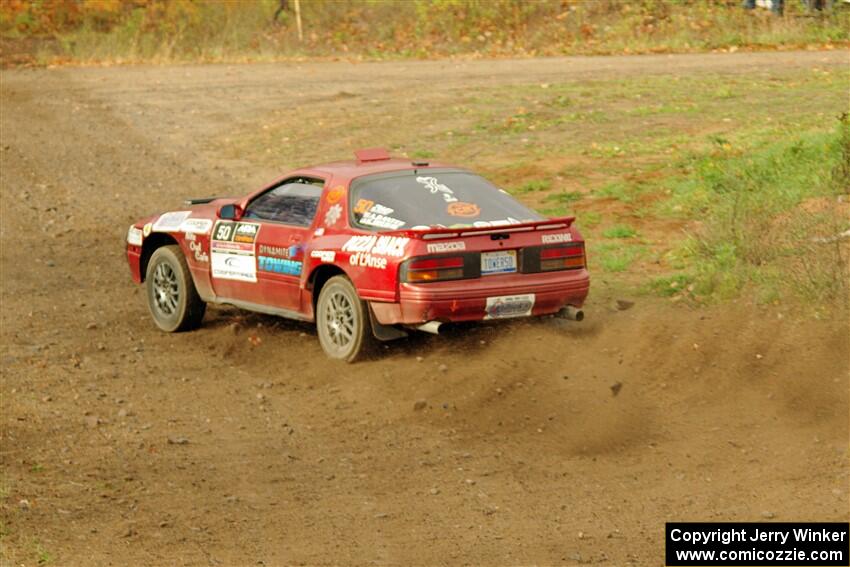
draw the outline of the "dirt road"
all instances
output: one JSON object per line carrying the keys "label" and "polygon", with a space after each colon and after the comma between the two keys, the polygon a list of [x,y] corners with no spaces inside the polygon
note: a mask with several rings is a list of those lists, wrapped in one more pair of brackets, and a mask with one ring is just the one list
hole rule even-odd
{"label": "dirt road", "polygon": [[[485,86],[594,79],[627,74],[747,73],[765,69],[847,66],[846,51],[505,61],[102,68],[3,71],[0,93],[0,273],[2,281],[0,456],[0,563],[77,565],[480,564],[663,564],[663,522],[677,520],[848,520],[848,332],[845,312],[828,321],[801,320],[744,303],[697,309],[644,298],[628,311],[617,311],[607,290],[595,288],[585,323],[528,322],[476,328],[441,338],[419,337],[389,346],[382,359],[346,367],[323,359],[311,326],[225,309],[211,309],[200,332],[168,336],[155,331],[122,256],[127,224],[141,215],[178,206],[183,197],[242,193],[279,172],[256,167],[251,154],[227,160],[220,151],[228,132],[276,109],[367,97],[377,114],[400,111],[411,97],[453,98],[458,92]],[[293,124],[291,139],[323,131],[322,123]]]}

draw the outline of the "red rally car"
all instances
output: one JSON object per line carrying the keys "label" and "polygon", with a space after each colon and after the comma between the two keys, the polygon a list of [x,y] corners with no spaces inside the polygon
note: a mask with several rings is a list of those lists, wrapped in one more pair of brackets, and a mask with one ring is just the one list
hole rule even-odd
{"label": "red rally car", "polygon": [[208,303],[227,304],[253,311],[316,322],[320,344],[329,357],[353,362],[374,338],[383,341],[403,337],[412,329],[436,333],[442,323],[556,314],[581,321],[581,308],[589,289],[584,243],[572,217],[545,219],[478,175],[457,167],[391,158],[384,149],[355,151],[356,161],[332,163],[296,170],[244,198],[191,199],[185,208],[143,219],[128,228],[126,251],[134,282],[145,285],[148,307],[157,326],[168,333],[199,327]]}

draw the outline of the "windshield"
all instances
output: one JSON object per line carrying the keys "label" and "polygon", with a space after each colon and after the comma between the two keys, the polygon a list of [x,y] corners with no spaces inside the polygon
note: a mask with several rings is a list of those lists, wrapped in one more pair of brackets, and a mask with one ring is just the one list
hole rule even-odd
{"label": "windshield", "polygon": [[500,226],[543,219],[544,218],[519,203],[506,193],[479,176],[468,172],[453,170],[425,170],[419,172],[409,170],[365,177],[354,182],[351,188],[351,208],[354,224],[368,230],[426,229],[432,227],[457,228],[475,226]]}

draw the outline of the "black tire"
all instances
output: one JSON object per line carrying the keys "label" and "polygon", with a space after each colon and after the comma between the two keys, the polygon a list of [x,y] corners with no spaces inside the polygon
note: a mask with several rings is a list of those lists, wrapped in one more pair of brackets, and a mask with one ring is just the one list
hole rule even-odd
{"label": "black tire", "polygon": [[352,362],[365,356],[370,349],[372,336],[367,303],[360,299],[351,281],[345,276],[339,275],[329,279],[321,289],[317,303],[316,320],[319,341],[327,356],[334,359]]}
{"label": "black tire", "polygon": [[202,301],[195,287],[185,258],[179,246],[175,245],[167,245],[159,248],[153,253],[148,264],[146,274],[146,292],[148,308],[156,325],[162,330],[168,332],[177,332],[191,330],[200,326],[207,304]]}

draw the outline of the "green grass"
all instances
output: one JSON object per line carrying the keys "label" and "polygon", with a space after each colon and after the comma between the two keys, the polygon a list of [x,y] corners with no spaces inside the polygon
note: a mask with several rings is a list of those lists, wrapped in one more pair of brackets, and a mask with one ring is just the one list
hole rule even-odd
{"label": "green grass", "polygon": [[813,302],[826,302],[846,297],[848,278],[846,251],[838,244],[818,243],[815,238],[827,239],[850,228],[850,221],[838,207],[838,196],[850,194],[850,176],[847,171],[850,154],[850,125],[846,118],[831,132],[808,133],[761,145],[749,151],[733,154],[715,153],[693,160],[691,173],[670,183],[671,197],[665,207],[680,216],[702,219],[701,228],[682,243],[682,255],[694,284],[694,295],[718,299],[734,297],[749,286],[766,301],[773,301],[791,295]]}
{"label": "green grass", "polygon": [[588,257],[588,261],[591,266],[599,265],[605,272],[616,273],[624,272],[629,269],[633,262],[641,256],[643,249],[639,247],[608,243],[595,243],[591,242]]}
{"label": "green grass", "polygon": [[514,189],[510,190],[511,193],[520,195],[522,194],[534,192],[541,192],[549,190],[552,184],[551,180],[545,179],[541,179],[539,180],[531,180]]}
{"label": "green grass", "polygon": [[626,225],[616,225],[605,230],[602,234],[605,238],[616,239],[634,238],[637,234],[636,230]]}

